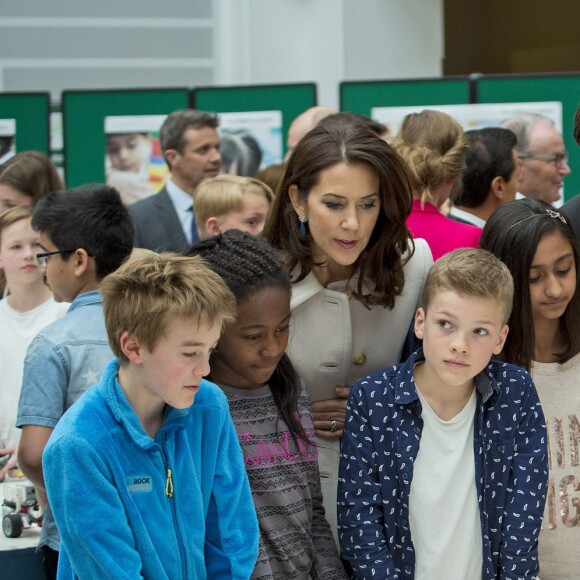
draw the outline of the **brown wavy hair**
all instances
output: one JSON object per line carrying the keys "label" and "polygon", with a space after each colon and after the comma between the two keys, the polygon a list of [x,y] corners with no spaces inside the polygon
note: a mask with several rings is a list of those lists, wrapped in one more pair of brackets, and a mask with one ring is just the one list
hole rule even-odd
{"label": "brown wavy hair", "polygon": [[[406,222],[412,207],[412,180],[405,162],[388,144],[366,128],[339,120],[316,127],[304,136],[293,150],[288,162],[263,235],[267,239],[287,257],[287,265],[292,274],[298,267],[298,272],[293,282],[301,281],[315,267],[310,233],[300,234],[298,220],[290,199],[289,192],[291,186],[296,186],[301,198],[305,201],[313,187],[317,184],[322,171],[339,163],[366,165],[377,177],[380,185],[381,209],[367,246],[356,261],[354,271],[359,274],[358,286],[355,295],[365,306],[378,305],[393,308],[396,296],[401,295],[405,283],[403,267],[415,250]],[[363,278],[376,284],[371,294],[363,294]]]}

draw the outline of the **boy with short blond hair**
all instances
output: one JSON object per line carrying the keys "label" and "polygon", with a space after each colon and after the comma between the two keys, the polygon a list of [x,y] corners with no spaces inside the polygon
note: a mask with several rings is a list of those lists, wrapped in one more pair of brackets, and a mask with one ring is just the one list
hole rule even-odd
{"label": "boy with short blond hair", "polygon": [[[219,388],[201,378],[209,373],[209,357],[216,344],[223,325],[234,318],[235,300],[223,281],[197,258],[140,251],[116,272],[108,276],[101,286],[107,331],[112,350],[117,357],[107,367],[99,383],[82,397],[57,425],[43,455],[47,491],[62,539],[58,578],[138,578],[225,578],[246,579],[251,575],[258,552],[258,526],[242,456],[225,397]],[[90,509],[90,520],[87,524],[87,505]]]}
{"label": "boy with short blond hair", "polygon": [[544,507],[548,477],[545,422],[534,385],[525,370],[490,358],[501,352],[507,333],[513,295],[513,282],[507,268],[489,252],[475,249],[463,249],[444,255],[429,272],[415,320],[415,333],[424,346],[404,363],[359,380],[351,390],[342,442],[338,494],[339,534],[343,558],[351,565],[354,578],[440,580],[535,578],[538,573],[537,542]]}
{"label": "boy with short blond hair", "polygon": [[195,210],[196,222],[200,240],[220,233],[229,229],[238,229],[257,236],[262,232],[274,195],[270,187],[255,178],[224,174],[212,178],[208,178],[202,181],[195,192]]}

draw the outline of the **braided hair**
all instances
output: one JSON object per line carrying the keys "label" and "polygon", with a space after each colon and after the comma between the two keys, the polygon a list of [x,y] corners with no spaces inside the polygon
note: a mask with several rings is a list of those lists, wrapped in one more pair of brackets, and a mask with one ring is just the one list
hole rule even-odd
{"label": "braided hair", "polygon": [[[235,297],[238,304],[260,290],[275,286],[291,293],[291,280],[278,252],[266,240],[232,228],[220,234],[203,240],[195,245],[188,251],[186,255],[202,257],[210,268],[222,277]],[[288,426],[293,439],[302,439],[306,444],[310,442],[298,418],[298,401],[301,390],[300,379],[287,354],[284,353],[269,381],[273,398],[281,416]]]}

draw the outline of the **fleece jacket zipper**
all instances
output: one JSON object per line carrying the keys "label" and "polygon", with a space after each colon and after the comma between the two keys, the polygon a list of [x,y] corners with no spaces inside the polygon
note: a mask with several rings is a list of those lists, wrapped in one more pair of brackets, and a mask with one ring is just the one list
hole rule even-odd
{"label": "fleece jacket zipper", "polygon": [[162,435],[162,442],[161,446],[166,476],[165,494],[168,499],[170,506],[175,531],[179,549],[181,563],[182,565],[182,579],[187,580],[187,568],[185,550],[181,533],[179,528],[175,503],[173,497],[174,493],[174,489],[171,466],[170,467],[166,446],[168,433],[166,430]]}

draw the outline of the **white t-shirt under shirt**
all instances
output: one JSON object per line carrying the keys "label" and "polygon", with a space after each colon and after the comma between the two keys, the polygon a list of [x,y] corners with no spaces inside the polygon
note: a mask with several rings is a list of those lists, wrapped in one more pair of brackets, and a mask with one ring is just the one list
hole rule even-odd
{"label": "white t-shirt under shirt", "polygon": [[409,502],[410,529],[416,557],[415,580],[482,580],[482,539],[479,507],[475,482],[474,437],[474,420],[477,399],[475,389],[467,404],[455,417],[448,421],[440,420],[419,391],[422,410],[423,427],[418,455],[415,460]]}
{"label": "white t-shirt under shirt", "polygon": [[40,330],[64,315],[69,307],[69,303],[56,303],[52,297],[45,302],[32,310],[22,313],[15,310],[9,306],[6,298],[0,300],[0,438],[8,445],[18,443],[20,436],[20,430],[15,427],[18,404],[22,382],[24,360],[29,344]]}
{"label": "white t-shirt under shirt", "polygon": [[580,577],[580,352],[564,364],[532,362],[532,377],[537,389],[547,424],[549,452],[549,477],[548,494],[539,541],[539,554],[540,574],[541,580],[566,580]]}

